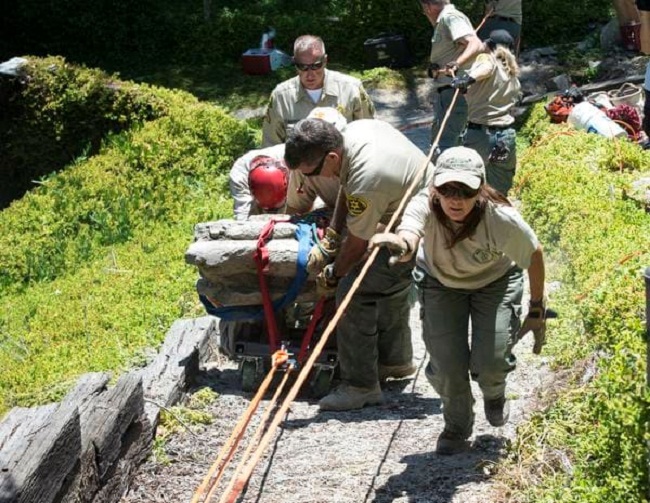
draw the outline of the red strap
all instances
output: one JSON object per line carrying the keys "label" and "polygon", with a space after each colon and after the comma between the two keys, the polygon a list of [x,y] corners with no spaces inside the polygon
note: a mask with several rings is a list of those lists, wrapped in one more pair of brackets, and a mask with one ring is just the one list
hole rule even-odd
{"label": "red strap", "polygon": [[266,224],[261,231],[257,243],[257,248],[254,254],[263,306],[267,327],[269,342],[269,349],[272,354],[279,348],[279,332],[271,299],[266,279],[269,263],[269,254],[266,245],[272,237],[276,222],[281,221],[286,221],[286,219],[271,219]]}
{"label": "red strap", "polygon": [[326,299],[325,297],[321,297],[314,309],[310,322],[303,338],[299,354],[297,360],[299,364],[302,364],[307,356],[307,352],[311,344],[311,341],[317,325],[322,317]]}

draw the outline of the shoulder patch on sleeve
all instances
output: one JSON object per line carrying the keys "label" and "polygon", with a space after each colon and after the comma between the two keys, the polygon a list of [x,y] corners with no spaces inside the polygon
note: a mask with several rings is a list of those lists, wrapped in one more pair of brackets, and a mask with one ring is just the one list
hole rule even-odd
{"label": "shoulder patch on sleeve", "polygon": [[370,202],[366,198],[358,196],[347,196],[347,204],[348,212],[351,216],[356,217],[362,215],[370,205]]}

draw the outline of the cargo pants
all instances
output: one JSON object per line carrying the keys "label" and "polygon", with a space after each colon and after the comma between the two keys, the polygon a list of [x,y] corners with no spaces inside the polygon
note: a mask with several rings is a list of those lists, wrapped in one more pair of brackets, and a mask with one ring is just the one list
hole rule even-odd
{"label": "cargo pants", "polygon": [[[523,290],[523,272],[517,267],[513,267],[505,275],[483,288],[472,290],[448,288],[420,268],[416,268],[413,273],[419,293],[424,342],[430,359],[424,373],[441,399],[446,430],[467,437],[471,436],[474,420],[473,406],[474,400],[471,390],[470,377],[478,383],[485,401],[504,396],[507,376],[516,366],[516,359],[511,351],[516,341],[516,335],[520,327],[521,306]],[[471,338],[468,334],[471,320]]]}
{"label": "cargo pants", "polygon": [[505,195],[507,195],[512,186],[517,164],[516,155],[516,132],[514,128],[501,129],[487,126],[477,129],[467,128],[463,136],[463,146],[476,150],[482,158],[485,164],[487,183]]}
{"label": "cargo pants", "polygon": [[[465,97],[459,93],[458,97],[440,138],[438,146],[441,152],[449,148],[454,147],[459,145],[467,120],[468,109]],[[455,91],[451,86],[433,90],[433,107],[434,113],[432,127],[432,144],[435,139],[439,131],[442,121],[450,106]]]}
{"label": "cargo pants", "polygon": [[[410,310],[409,295],[413,282],[411,273],[414,265],[414,260],[388,267],[389,251],[382,248],[378,254],[351,300],[339,322],[337,329],[337,346],[341,380],[345,383],[353,386],[367,388],[376,386],[378,382],[378,365],[402,365],[411,363],[413,355],[409,318]],[[362,263],[356,267],[340,281],[336,294],[337,307],[341,303],[361,271]]]}

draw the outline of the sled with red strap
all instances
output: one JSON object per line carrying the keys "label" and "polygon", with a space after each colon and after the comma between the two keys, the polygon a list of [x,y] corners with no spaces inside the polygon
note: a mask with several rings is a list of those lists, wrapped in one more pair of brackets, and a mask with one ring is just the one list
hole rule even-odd
{"label": "sled with red strap", "polygon": [[[307,256],[321,229],[313,222],[296,222],[299,248],[295,277],[283,299],[272,300],[268,286],[269,264],[268,242],[272,239],[275,225],[279,222],[288,221],[288,217],[270,219],[263,228],[258,238],[256,250],[253,255],[262,302],[262,306],[249,306],[245,309],[230,309],[200,295],[208,313],[221,317],[221,341],[227,344],[227,348],[222,347],[227,354],[239,362],[242,390],[254,391],[271,367],[271,355],[283,347],[289,354],[294,368],[299,368],[308,358],[310,350],[314,346],[335,310],[334,301],[321,298],[317,302],[301,303],[293,302],[308,279],[306,268]],[[313,375],[309,382],[309,394],[314,397],[324,396],[329,390],[337,364],[336,347],[329,347],[322,352],[314,368]]]}

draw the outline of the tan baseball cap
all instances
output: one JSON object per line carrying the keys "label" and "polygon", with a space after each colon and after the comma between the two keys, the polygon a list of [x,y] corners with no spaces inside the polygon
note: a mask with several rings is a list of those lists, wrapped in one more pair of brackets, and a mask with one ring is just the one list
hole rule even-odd
{"label": "tan baseball cap", "polygon": [[438,187],[450,182],[460,182],[474,190],[479,188],[486,178],[484,162],[481,157],[475,150],[465,147],[453,147],[446,150],[438,157],[434,170],[433,186]]}

